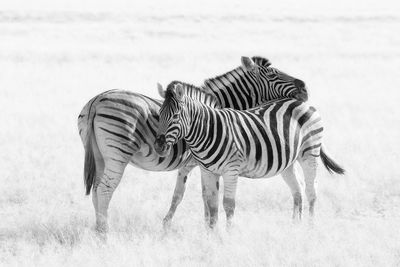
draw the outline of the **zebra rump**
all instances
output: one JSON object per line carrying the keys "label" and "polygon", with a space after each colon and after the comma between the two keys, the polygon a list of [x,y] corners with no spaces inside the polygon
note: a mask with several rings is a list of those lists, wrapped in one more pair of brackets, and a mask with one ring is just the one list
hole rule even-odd
{"label": "zebra rump", "polygon": [[[82,139],[84,143],[85,154],[84,163],[84,178],[85,194],[88,195],[90,194],[92,188],[96,173],[96,165],[93,148],[93,144],[97,146],[95,138],[93,128],[95,114],[94,110],[92,113],[93,104],[102,94],[100,94],[88,102],[85,106],[78,118],[78,125],[82,123],[87,125],[86,132],[87,133],[83,133],[84,138]],[[107,93],[109,91],[103,92],[103,94]]]}

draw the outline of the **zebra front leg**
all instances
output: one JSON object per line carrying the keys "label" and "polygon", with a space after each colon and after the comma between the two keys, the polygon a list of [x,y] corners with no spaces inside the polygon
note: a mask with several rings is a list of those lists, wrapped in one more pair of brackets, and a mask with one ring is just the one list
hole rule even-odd
{"label": "zebra front leg", "polygon": [[192,169],[198,165],[190,163],[184,167],[180,169],[179,169],[174,192],[170,208],[167,214],[164,218],[163,221],[163,225],[164,227],[168,227],[172,218],[173,217],[177,207],[181,202],[185,191],[187,178]]}
{"label": "zebra front leg", "polygon": [[210,172],[206,170],[202,169],[201,172],[202,186],[203,198],[205,210],[205,218],[206,224],[209,228],[213,229],[218,221],[218,201],[219,193],[218,195],[219,185],[219,175]]}
{"label": "zebra front leg", "polygon": [[206,186],[205,188],[203,177],[201,180],[202,196],[204,207],[204,218],[205,226],[208,227],[210,223],[210,214],[207,202],[206,193]]}
{"label": "zebra front leg", "polygon": [[118,161],[106,160],[105,163],[104,173],[96,183],[96,186],[93,191],[93,194],[96,194],[97,198],[93,197],[97,203],[96,222],[96,230],[100,233],[106,233],[108,230],[108,221],[107,223],[108,215],[108,210],[109,204],[113,194],[121,179],[127,163],[123,163]]}
{"label": "zebra front leg", "polygon": [[226,215],[226,220],[227,228],[230,228],[232,225],[232,220],[234,215],[235,205],[235,200],[237,184],[238,176],[237,174],[225,174],[224,176],[223,174],[224,182],[224,192],[223,205]]}
{"label": "zebra front leg", "polygon": [[316,178],[318,163],[318,158],[313,155],[310,154],[300,160],[300,164],[303,170],[305,182],[305,190],[309,204],[309,214],[311,218],[314,216],[314,208],[317,196],[316,195]]}
{"label": "zebra front leg", "polygon": [[294,166],[294,163],[285,170],[281,174],[284,180],[289,187],[291,191],[293,198],[293,213],[292,217],[294,221],[297,217],[300,221],[301,220],[302,214],[302,198],[301,189],[298,178],[298,174]]}

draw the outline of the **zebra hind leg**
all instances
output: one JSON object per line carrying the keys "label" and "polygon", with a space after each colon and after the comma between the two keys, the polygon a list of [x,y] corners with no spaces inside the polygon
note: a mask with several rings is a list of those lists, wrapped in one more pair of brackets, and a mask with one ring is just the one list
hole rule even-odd
{"label": "zebra hind leg", "polygon": [[218,195],[219,185],[219,175],[211,173],[205,170],[201,170],[202,192],[205,210],[205,216],[206,226],[212,229],[214,228],[218,220],[218,201],[219,193]]}
{"label": "zebra hind leg", "polygon": [[163,220],[163,224],[164,228],[168,227],[170,224],[170,222],[174,215],[177,207],[181,202],[186,188],[186,181],[191,170],[197,165],[193,164],[190,164],[190,163],[184,167],[180,169],[179,169],[174,192],[171,204],[169,210],[167,214],[164,218]]}
{"label": "zebra hind leg", "polygon": [[310,217],[314,217],[314,209],[317,196],[316,193],[316,178],[318,163],[318,158],[313,155],[309,154],[302,159],[300,160],[300,164],[303,170],[305,182],[305,190],[309,204],[309,213]]}
{"label": "zebra hind leg", "polygon": [[[93,185],[92,194],[92,202],[94,207],[96,219],[96,221],[98,221],[97,216],[98,218],[98,203],[97,192],[98,184],[102,177],[104,173],[104,163],[103,159],[100,155],[98,151],[98,149],[94,149],[95,153],[94,152],[96,164],[96,172],[94,181]],[[96,230],[97,228],[97,222],[96,224]]]}
{"label": "zebra hind leg", "polygon": [[118,185],[121,179],[127,163],[105,159],[105,164],[104,171],[101,176],[96,178],[95,186],[93,191],[94,197],[94,203],[96,202],[97,206],[96,217],[96,230],[100,233],[104,233],[108,232],[108,209],[113,193]]}
{"label": "zebra hind leg", "polygon": [[298,218],[300,221],[302,217],[302,200],[301,187],[299,183],[298,176],[298,174],[295,168],[294,164],[290,166],[285,170],[281,174],[284,180],[289,187],[291,191],[293,198],[293,212],[292,217],[294,221]]}

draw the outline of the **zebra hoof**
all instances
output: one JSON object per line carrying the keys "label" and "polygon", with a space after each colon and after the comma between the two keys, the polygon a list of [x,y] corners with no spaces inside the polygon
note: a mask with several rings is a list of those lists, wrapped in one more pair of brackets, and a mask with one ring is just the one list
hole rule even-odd
{"label": "zebra hoof", "polygon": [[108,224],[106,222],[100,221],[101,222],[96,222],[95,229],[94,229],[96,233],[101,234],[107,234],[109,230]]}
{"label": "zebra hoof", "polygon": [[163,228],[165,229],[169,229],[171,226],[171,218],[165,217],[163,220]]}
{"label": "zebra hoof", "polygon": [[234,229],[234,225],[232,221],[233,220],[227,220],[226,225],[226,230],[228,233],[232,231]]}
{"label": "zebra hoof", "polygon": [[103,242],[107,242],[107,235],[108,231],[103,228],[99,228],[97,225],[95,228],[94,226],[94,231],[96,238],[97,236],[98,241]]}

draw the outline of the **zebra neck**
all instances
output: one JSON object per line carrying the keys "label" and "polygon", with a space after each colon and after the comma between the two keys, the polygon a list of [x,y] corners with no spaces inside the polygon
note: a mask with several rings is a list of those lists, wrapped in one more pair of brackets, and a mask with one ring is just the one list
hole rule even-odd
{"label": "zebra neck", "polygon": [[189,146],[193,147],[202,142],[202,141],[207,135],[203,132],[207,130],[206,128],[209,122],[210,114],[210,108],[206,105],[198,101],[189,99],[186,102],[187,113],[189,118],[186,132],[185,139]]}
{"label": "zebra neck", "polygon": [[227,73],[205,81],[204,83],[204,87],[211,89],[220,104],[222,108],[231,108],[239,110],[245,110],[255,106],[259,103],[260,95],[258,91],[260,87],[259,83],[258,78],[254,75],[245,71],[240,67]]}

